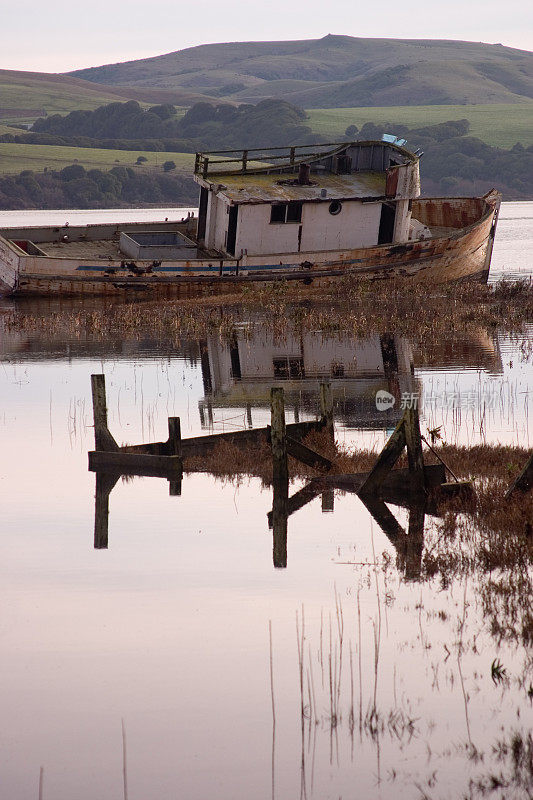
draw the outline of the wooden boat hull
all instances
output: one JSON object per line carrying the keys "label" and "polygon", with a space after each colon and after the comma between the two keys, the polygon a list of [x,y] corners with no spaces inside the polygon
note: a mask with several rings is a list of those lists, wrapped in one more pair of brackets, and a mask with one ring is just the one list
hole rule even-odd
{"label": "wooden boat hull", "polygon": [[[178,261],[164,261],[147,274],[132,274],[119,259],[95,260],[25,254],[0,235],[0,293],[16,296],[71,295],[110,295],[163,297],[226,293],[253,284],[269,284],[279,281],[297,282],[317,286],[328,284],[343,276],[372,280],[395,278],[439,284],[464,280],[487,281],[498,213],[501,197],[496,191],[481,198],[445,198],[413,200],[412,216],[437,233],[432,238],[353,250],[259,256],[243,256],[239,259],[208,258]],[[152,262],[136,261],[136,268],[141,271]],[[69,229],[70,236],[76,236],[75,229]]]}

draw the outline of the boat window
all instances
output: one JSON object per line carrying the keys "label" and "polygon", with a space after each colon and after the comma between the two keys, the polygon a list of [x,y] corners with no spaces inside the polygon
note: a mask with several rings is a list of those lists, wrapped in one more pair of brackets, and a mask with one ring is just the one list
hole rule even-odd
{"label": "boat window", "polygon": [[301,222],[302,214],[302,203],[298,201],[292,201],[288,203],[278,204],[273,204],[271,207],[271,212],[270,223],[297,223]]}
{"label": "boat window", "polygon": [[296,379],[305,377],[305,372],[303,358],[299,357],[281,357],[279,358],[274,358],[273,361],[274,377],[280,379],[296,378]]}
{"label": "boat window", "polygon": [[336,215],[340,213],[342,209],[342,204],[339,200],[335,200],[330,203],[329,208],[329,213],[333,215]]}
{"label": "boat window", "polygon": [[289,222],[301,222],[302,212],[302,202],[293,201],[288,203],[286,221]]}
{"label": "boat window", "polygon": [[271,207],[271,212],[270,223],[284,223],[286,214],[286,204],[273,204]]}

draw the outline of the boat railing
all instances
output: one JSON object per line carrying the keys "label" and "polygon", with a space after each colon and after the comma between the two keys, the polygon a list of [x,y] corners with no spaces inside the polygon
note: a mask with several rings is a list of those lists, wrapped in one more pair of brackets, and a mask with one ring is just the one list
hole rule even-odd
{"label": "boat railing", "polygon": [[241,174],[251,174],[259,172],[268,172],[270,168],[279,171],[285,169],[291,171],[302,161],[318,159],[346,148],[347,143],[333,143],[315,144],[292,146],[225,150],[196,153],[194,174],[203,177],[234,172]]}

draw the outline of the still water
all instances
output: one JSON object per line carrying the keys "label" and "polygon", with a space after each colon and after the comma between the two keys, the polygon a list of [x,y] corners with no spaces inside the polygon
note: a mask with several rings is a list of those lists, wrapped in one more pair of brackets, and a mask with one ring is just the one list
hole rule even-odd
{"label": "still water", "polygon": [[[378,331],[364,338],[315,336],[277,338],[250,319],[230,336],[176,342],[66,338],[4,328],[0,307],[0,475],[1,529],[0,796],[16,800],[37,797],[41,767],[45,800],[107,800],[124,796],[122,719],[126,733],[128,796],[130,800],[287,798],[452,798],[489,797],[531,797],[531,774],[517,777],[509,742],[532,729],[532,648],[511,618],[507,633],[498,632],[487,583],[497,575],[468,571],[428,576],[415,564],[407,571],[394,545],[354,494],[318,497],[289,518],[286,569],[275,568],[267,517],[273,494],[257,477],[225,482],[205,473],[184,474],[180,495],[171,495],[168,480],[157,478],[120,479],[110,494],[107,548],[94,548],[95,476],[87,470],[87,451],[94,448],[89,375],[104,372],[107,382],[109,426],[119,444],[166,439],[168,416],[180,416],[183,436],[267,424],[269,386],[284,379],[288,422],[316,417],[319,378],[327,375],[333,384],[337,438],[348,446],[382,447],[401,412],[376,410],[375,393],[380,389],[420,396],[423,433],[440,425],[446,441],[533,446],[533,330],[520,337],[483,329],[442,343],[419,341]],[[509,203],[503,206],[494,258],[494,275],[531,275],[533,204]],[[425,517],[424,558],[443,544],[443,520]],[[298,640],[303,654],[303,725]],[[401,525],[408,524],[408,511],[392,507]],[[495,658],[506,671],[501,681],[493,678]]]}

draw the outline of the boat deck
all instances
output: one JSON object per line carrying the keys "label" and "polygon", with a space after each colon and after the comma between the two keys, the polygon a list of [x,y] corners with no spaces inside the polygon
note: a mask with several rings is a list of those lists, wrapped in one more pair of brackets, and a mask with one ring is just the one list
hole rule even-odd
{"label": "boat deck", "polygon": [[[115,261],[127,260],[131,257],[124,254],[120,249],[120,242],[118,237],[110,239],[87,240],[83,239],[64,242],[59,241],[47,242],[39,242],[39,249],[46,257],[84,260],[102,260]],[[219,254],[204,250],[198,247],[197,249],[191,248],[192,252],[186,259],[220,258]]]}
{"label": "boat deck", "polygon": [[45,242],[39,244],[40,249],[48,256],[53,257],[58,257],[82,259],[93,259],[95,258],[116,260],[126,257],[119,251],[119,239],[115,240],[76,241],[64,242]]}
{"label": "boat deck", "polygon": [[[129,257],[120,250],[118,237],[111,239],[89,240],[82,239],[65,242],[57,241],[39,243],[39,250],[48,257],[82,260],[117,261],[128,260]],[[199,247],[192,250],[191,254],[183,257],[186,260],[213,258],[219,259],[221,255],[213,251],[207,251]],[[436,226],[431,229],[432,238],[447,238],[458,231],[452,227]]]}

